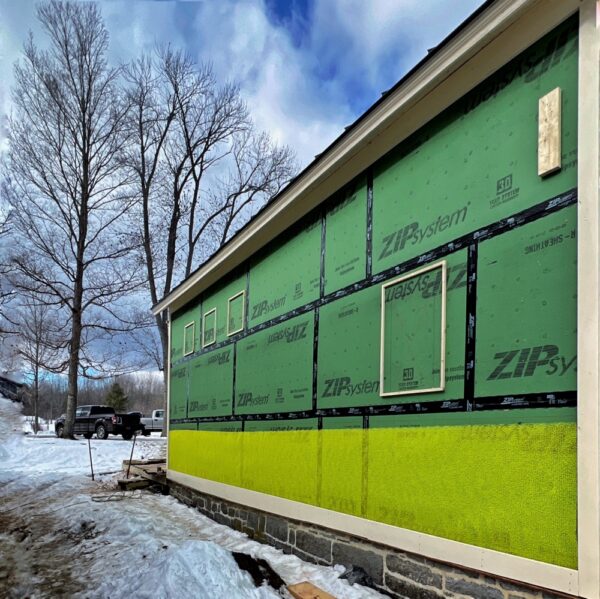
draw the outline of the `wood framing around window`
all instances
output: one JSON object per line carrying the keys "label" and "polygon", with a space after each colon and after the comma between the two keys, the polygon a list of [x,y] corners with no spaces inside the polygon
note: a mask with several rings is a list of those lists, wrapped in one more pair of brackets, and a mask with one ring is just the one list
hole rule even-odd
{"label": "wood framing around window", "polygon": [[[186,356],[194,353],[195,345],[195,320],[185,325],[184,329],[183,348],[183,355]],[[188,350],[188,340],[191,333],[191,346]]]}
{"label": "wood framing around window", "polygon": [[[382,285],[381,290],[381,326],[380,349],[380,397],[386,397],[441,392],[445,390],[446,332],[446,304],[447,282],[447,262],[443,260],[432,264],[415,271],[392,280]],[[425,388],[414,388],[402,390],[385,391],[385,345],[386,325],[385,321],[386,315],[386,290],[437,269],[441,269],[440,328],[440,380],[439,385]]]}
{"label": "wood framing around window", "polygon": [[[216,307],[204,313],[203,319],[202,336],[202,347],[204,348],[215,343],[216,341],[217,317],[217,309]],[[214,324],[212,328],[212,338],[207,341],[207,318],[214,313]]]}
{"label": "wood framing around window", "polygon": [[[227,336],[231,336],[244,330],[245,314],[245,290],[242,290],[229,298],[227,306]],[[242,299],[242,304],[241,323],[239,327],[232,330],[230,329],[231,321],[231,306],[232,302],[241,297]]]}

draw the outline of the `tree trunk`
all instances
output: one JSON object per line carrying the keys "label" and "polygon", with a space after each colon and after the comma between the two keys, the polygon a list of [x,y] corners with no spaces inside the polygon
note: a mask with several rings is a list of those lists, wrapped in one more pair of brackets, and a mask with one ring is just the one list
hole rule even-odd
{"label": "tree trunk", "polygon": [[37,364],[34,367],[34,385],[33,392],[34,414],[34,432],[36,435],[39,431],[38,406],[39,386],[39,368]]}
{"label": "tree trunk", "polygon": [[68,366],[68,377],[67,400],[64,437],[74,439],[73,429],[74,430],[75,413],[77,405],[79,357],[81,330],[81,320],[80,316],[76,319],[74,315]]}
{"label": "tree trunk", "polygon": [[[83,268],[78,268],[74,291],[71,337],[69,352],[68,369],[68,381],[66,414],[64,432],[64,438],[74,439],[74,429],[75,415],[77,404],[79,363],[81,342],[82,326],[82,313],[81,309],[83,294]],[[79,261],[80,266],[83,261]]]}

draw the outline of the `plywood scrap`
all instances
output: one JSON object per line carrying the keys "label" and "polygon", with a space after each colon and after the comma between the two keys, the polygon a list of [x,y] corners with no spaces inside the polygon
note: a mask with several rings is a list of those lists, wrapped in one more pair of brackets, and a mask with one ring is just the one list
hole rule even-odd
{"label": "plywood scrap", "polygon": [[295,599],[336,599],[334,596],[326,592],[309,582],[303,582],[286,587]]}
{"label": "plywood scrap", "polygon": [[543,177],[555,172],[561,168],[561,89],[557,87],[539,100],[539,126],[538,149],[538,175]]}

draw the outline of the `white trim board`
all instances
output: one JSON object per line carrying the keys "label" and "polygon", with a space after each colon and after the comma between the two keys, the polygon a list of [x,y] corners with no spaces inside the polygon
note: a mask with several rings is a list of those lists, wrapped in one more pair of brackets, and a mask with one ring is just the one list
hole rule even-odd
{"label": "white trim board", "polygon": [[584,0],[581,5],[579,39],[578,142],[578,267],[577,378],[577,449],[578,511],[578,564],[580,581],[579,594],[587,598],[598,599],[600,595],[600,412],[599,406],[600,388],[600,208],[599,182],[600,142],[599,138],[600,124],[600,33],[598,20],[600,3],[595,0]]}
{"label": "white trim board", "polygon": [[168,479],[201,492],[287,518],[310,523],[363,538],[367,540],[443,562],[521,582],[542,588],[577,595],[578,585],[578,575],[577,571],[425,534],[298,502],[234,486],[195,477],[169,469],[166,474]]}

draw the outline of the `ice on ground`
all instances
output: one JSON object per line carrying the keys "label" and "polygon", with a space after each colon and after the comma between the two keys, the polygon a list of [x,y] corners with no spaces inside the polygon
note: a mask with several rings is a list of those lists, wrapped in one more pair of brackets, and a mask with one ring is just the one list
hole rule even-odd
{"label": "ice on ground", "polygon": [[[0,556],[0,597],[52,597],[58,595],[117,599],[131,596],[168,599],[189,596],[200,598],[265,599],[286,596],[267,586],[256,588],[249,575],[239,569],[230,552],[239,551],[266,560],[288,585],[308,580],[340,599],[355,599],[383,597],[376,592],[340,579],[343,568],[317,566],[250,539],[245,535],[217,523],[170,497],[145,492],[123,493],[115,491],[114,474],[103,475],[93,483],[90,476],[87,439],[75,441],[23,434],[23,419],[16,404],[0,398]],[[90,440],[95,472],[112,472],[120,469],[122,461],[130,457],[132,442],[111,437],[107,440]],[[159,436],[137,439],[134,455],[137,459],[164,456],[165,440]]]}

